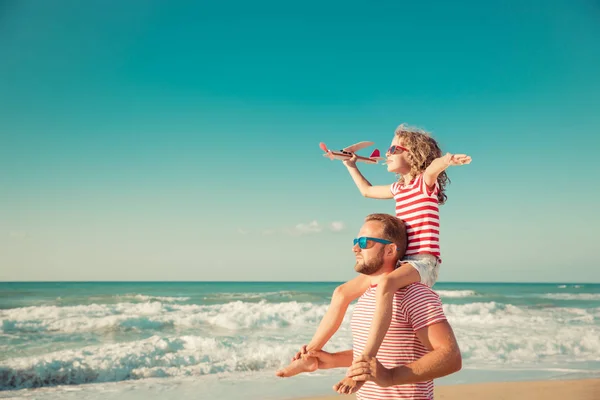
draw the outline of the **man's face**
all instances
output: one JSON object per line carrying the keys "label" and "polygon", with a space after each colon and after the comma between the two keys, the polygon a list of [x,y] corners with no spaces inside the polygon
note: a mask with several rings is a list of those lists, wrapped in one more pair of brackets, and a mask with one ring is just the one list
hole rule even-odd
{"label": "man's face", "polygon": [[[353,246],[353,251],[356,257],[355,271],[367,275],[371,275],[379,271],[383,265],[385,244],[369,241],[366,249],[361,249],[358,244]],[[357,237],[367,237],[382,238],[383,224],[378,221],[367,221],[362,227]]]}

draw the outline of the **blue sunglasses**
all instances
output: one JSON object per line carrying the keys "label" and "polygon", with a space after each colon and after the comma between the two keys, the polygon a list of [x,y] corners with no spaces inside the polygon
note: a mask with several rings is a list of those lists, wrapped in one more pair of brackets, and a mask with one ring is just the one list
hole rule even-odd
{"label": "blue sunglasses", "polygon": [[391,244],[394,242],[388,240],[370,237],[359,237],[361,238],[356,238],[352,241],[354,245],[358,244],[361,249],[367,249],[368,243],[368,241],[381,243],[384,244]]}

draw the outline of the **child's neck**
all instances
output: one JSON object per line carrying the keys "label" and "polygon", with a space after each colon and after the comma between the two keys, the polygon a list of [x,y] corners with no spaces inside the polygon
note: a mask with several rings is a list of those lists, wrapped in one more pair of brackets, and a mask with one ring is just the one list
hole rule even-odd
{"label": "child's neck", "polygon": [[404,182],[403,183],[404,185],[408,185],[412,180],[413,178],[411,174],[406,174],[402,176]]}

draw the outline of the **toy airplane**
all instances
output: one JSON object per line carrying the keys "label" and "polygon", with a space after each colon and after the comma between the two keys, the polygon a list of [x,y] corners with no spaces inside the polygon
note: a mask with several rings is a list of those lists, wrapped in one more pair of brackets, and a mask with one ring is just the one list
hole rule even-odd
{"label": "toy airplane", "polygon": [[[348,147],[338,151],[334,151],[327,149],[326,145],[322,141],[318,146],[326,153],[322,155],[331,159],[331,160],[336,159],[345,160],[350,159],[355,152],[363,148],[370,146],[374,144],[374,142],[368,142],[360,142]],[[357,156],[357,161],[368,163],[377,164],[382,158],[378,149],[375,149],[369,157]]]}

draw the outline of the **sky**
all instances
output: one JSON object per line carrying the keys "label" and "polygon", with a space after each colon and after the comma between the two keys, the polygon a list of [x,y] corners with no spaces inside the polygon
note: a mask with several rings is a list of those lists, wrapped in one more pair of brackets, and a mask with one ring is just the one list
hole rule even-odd
{"label": "sky", "polygon": [[[470,154],[471,165],[449,168],[448,202],[441,207],[441,265],[439,281],[564,282],[600,282],[596,245],[600,186],[597,180],[600,120],[600,6],[593,0],[479,2],[349,1],[339,2],[73,1],[5,1],[0,2],[0,281],[342,281],[355,277],[352,242],[366,215],[375,212],[394,213],[394,201],[362,198],[342,163],[322,157],[319,141],[336,150],[366,139],[376,144],[360,153],[367,156],[374,147],[386,150],[399,123],[422,127],[438,140],[444,152]],[[388,185],[397,178],[382,165],[362,165],[360,170],[373,185]]]}

